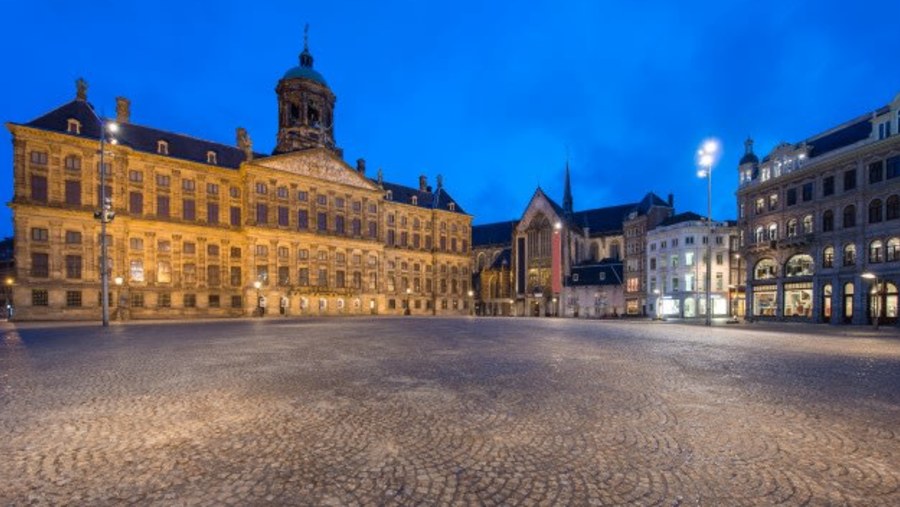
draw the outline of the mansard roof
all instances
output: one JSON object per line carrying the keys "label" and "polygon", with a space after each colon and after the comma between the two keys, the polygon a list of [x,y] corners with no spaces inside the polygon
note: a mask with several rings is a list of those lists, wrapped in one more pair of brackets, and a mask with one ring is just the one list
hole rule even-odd
{"label": "mansard roof", "polygon": [[[450,203],[455,203],[455,208],[452,212],[466,214],[458,202],[453,199],[441,186],[435,192],[427,191],[420,191],[419,189],[385,181],[380,182],[376,179],[370,179],[375,185],[381,185],[384,190],[391,192],[391,201],[413,205],[413,196],[417,197],[415,205],[419,207],[431,209],[440,209],[446,211],[450,211]],[[435,195],[437,195],[437,202],[435,205]]]}
{"label": "mansard roof", "polygon": [[622,285],[623,281],[623,265],[620,260],[612,259],[605,259],[595,263],[578,265],[571,268],[571,273],[566,279],[566,286],[591,286],[614,285]]}
{"label": "mansard roof", "polygon": [[513,231],[519,221],[513,220],[507,221],[478,225],[472,227],[472,238],[473,248],[494,245],[501,245],[510,244],[512,240]]}
{"label": "mansard roof", "polygon": [[[211,151],[216,153],[216,166],[237,169],[245,158],[243,151],[236,147],[131,123],[118,123],[119,131],[113,136],[119,145],[127,146],[137,151],[157,154],[158,141],[165,141],[168,145],[168,157],[204,164],[208,164],[207,153]],[[88,102],[76,99],[53,110],[25,124],[29,127],[99,141],[100,137],[101,119]],[[81,124],[80,135],[68,132],[68,119],[75,119]],[[255,157],[264,158],[266,154],[254,154]]]}

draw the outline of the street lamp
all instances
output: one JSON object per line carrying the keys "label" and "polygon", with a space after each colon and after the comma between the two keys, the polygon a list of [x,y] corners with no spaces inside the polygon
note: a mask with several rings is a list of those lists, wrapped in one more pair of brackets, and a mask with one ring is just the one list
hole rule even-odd
{"label": "street lamp", "polygon": [[8,319],[12,319],[13,313],[11,301],[12,299],[12,287],[15,280],[11,277],[7,277],[4,282],[4,297],[5,295],[4,307],[7,320]]}
{"label": "street lamp", "polygon": [[875,312],[874,319],[874,328],[879,329],[879,319],[881,310],[880,306],[881,300],[881,286],[877,275],[871,272],[865,272],[860,275],[864,279],[872,281],[875,291],[875,303],[874,308]]}
{"label": "street lamp", "polygon": [[123,298],[122,286],[124,282],[124,278],[121,276],[117,276],[113,279],[119,293],[119,296],[117,306],[117,318],[120,319],[122,318],[123,310],[124,305],[126,301]]}
{"label": "street lamp", "polygon": [[[100,149],[99,153],[100,167],[100,210],[95,212],[93,216],[101,222],[100,244],[101,248],[101,288],[102,326],[106,328],[109,324],[109,283],[108,260],[108,243],[106,231],[108,223],[114,219],[115,214],[112,210],[111,200],[106,194],[106,181],[105,148],[108,134],[115,134],[120,129],[116,122],[100,119]],[[114,137],[110,137],[109,142],[114,145],[118,142]]]}
{"label": "street lamp", "polygon": [[406,301],[405,314],[407,315],[411,315],[410,298],[412,290],[411,288],[406,288]]}
{"label": "street lamp", "polygon": [[713,225],[711,218],[711,175],[713,167],[719,157],[721,150],[721,146],[718,140],[714,139],[706,139],[698,151],[696,161],[699,167],[698,176],[707,178],[707,217],[708,233],[706,253],[706,295],[706,314],[705,325],[710,327],[712,314],[711,301],[711,261],[713,234],[714,234]]}
{"label": "street lamp", "polygon": [[262,316],[262,309],[261,300],[260,289],[262,285],[260,280],[253,281],[253,286],[256,290],[257,310],[256,310],[259,315]]}
{"label": "street lamp", "polygon": [[468,290],[467,294],[469,298],[470,315],[474,315],[474,297],[473,299],[474,294],[473,290]]}

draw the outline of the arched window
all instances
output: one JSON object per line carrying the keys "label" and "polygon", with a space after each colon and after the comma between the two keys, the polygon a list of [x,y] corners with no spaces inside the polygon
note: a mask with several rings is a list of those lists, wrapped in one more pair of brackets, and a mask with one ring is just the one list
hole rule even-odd
{"label": "arched window", "polygon": [[873,240],[869,245],[869,263],[879,263],[883,261],[883,242],[880,240]]}
{"label": "arched window", "polygon": [[754,268],[754,279],[757,280],[771,279],[776,277],[777,265],[773,258],[763,258],[757,262]]}
{"label": "arched window", "polygon": [[822,232],[828,232],[833,231],[834,227],[834,214],[832,210],[825,210],[822,215]]}
{"label": "arched window", "polygon": [[764,241],[765,239],[764,227],[760,226],[756,228],[755,233],[755,241],[756,243],[760,243]]}
{"label": "arched window", "polygon": [[827,246],[823,249],[822,264],[822,268],[832,268],[834,260],[834,248],[831,246]]}
{"label": "arched window", "polygon": [[868,219],[869,223],[877,223],[883,221],[882,208],[882,201],[879,199],[875,199],[870,202],[868,210]]}
{"label": "arched window", "polygon": [[803,217],[802,228],[803,226],[803,234],[809,234],[813,233],[813,215],[807,215]]}
{"label": "arched window", "polygon": [[843,213],[843,227],[846,228],[854,227],[855,223],[856,213],[854,205],[849,205],[844,208]]}
{"label": "arched window", "polygon": [[797,236],[798,230],[798,219],[791,219],[787,221],[786,233],[786,237],[793,237]]}
{"label": "arched window", "polygon": [[855,291],[854,286],[852,282],[846,282],[843,287],[843,296],[844,300],[843,309],[843,318],[845,322],[849,322],[852,320],[853,312],[853,298]]}
{"label": "arched window", "polygon": [[886,220],[892,220],[900,218],[900,196],[896,195],[891,195],[886,201],[886,205],[885,216]]}
{"label": "arched window", "polygon": [[610,245],[609,253],[609,257],[616,260],[620,260],[620,249],[618,241],[613,241]]}
{"label": "arched window", "polygon": [[814,272],[814,262],[812,257],[807,254],[799,254],[791,257],[786,263],[784,272],[786,277],[811,276]]}
{"label": "arched window", "polygon": [[843,251],[843,260],[842,264],[845,266],[851,266],[856,264],[856,250],[855,245],[851,243],[844,246]]}
{"label": "arched window", "polygon": [[770,241],[774,241],[778,239],[778,227],[776,223],[771,223],[768,227],[768,238]]}
{"label": "arched window", "polygon": [[832,298],[833,290],[831,284],[826,284],[822,286],[821,298],[821,302],[820,307],[822,312],[822,316],[823,320],[827,322],[830,321],[832,312]]}
{"label": "arched window", "polygon": [[891,238],[887,241],[886,256],[886,260],[889,262],[900,261],[900,238],[896,237]]}
{"label": "arched window", "polygon": [[480,252],[477,256],[476,265],[476,271],[479,272],[485,268],[485,254],[484,252]]}

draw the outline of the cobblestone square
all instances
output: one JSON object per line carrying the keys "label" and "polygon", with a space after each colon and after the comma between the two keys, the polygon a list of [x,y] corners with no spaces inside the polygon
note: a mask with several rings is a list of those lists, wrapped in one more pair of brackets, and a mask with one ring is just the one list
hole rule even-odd
{"label": "cobblestone square", "polygon": [[664,323],[488,318],[409,318],[235,321],[117,325],[104,330],[94,325],[0,325],[0,504],[336,505],[900,505],[900,338],[890,332],[828,327],[694,326]]}

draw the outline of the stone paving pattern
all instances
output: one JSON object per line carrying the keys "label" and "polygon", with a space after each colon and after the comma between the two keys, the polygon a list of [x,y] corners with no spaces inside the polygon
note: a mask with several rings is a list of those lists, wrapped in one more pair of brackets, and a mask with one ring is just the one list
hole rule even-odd
{"label": "stone paving pattern", "polygon": [[887,332],[869,337],[830,328],[793,327],[787,333],[746,326],[707,328],[663,323],[486,318],[367,318],[335,320],[282,320],[100,326],[0,326],[0,505],[110,505],[114,504],[213,505],[900,505],[900,339]]}

